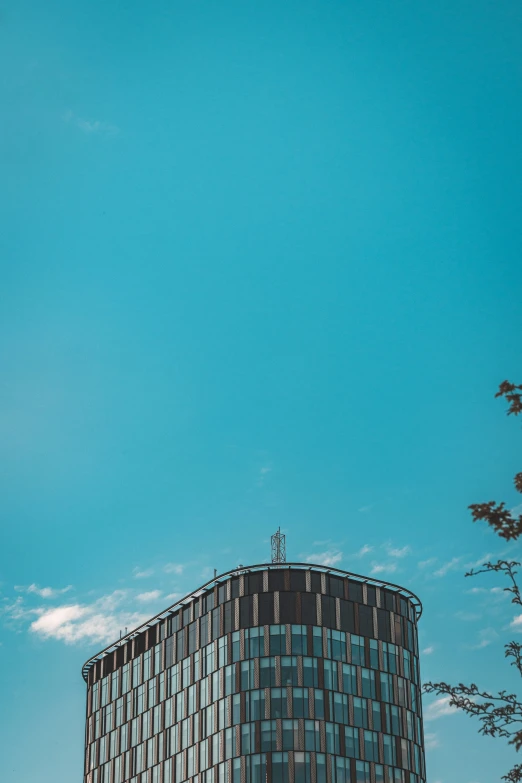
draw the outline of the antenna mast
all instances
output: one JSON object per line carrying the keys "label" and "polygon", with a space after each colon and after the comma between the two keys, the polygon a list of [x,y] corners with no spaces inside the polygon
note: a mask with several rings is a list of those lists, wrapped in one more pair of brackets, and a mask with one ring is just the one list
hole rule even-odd
{"label": "antenna mast", "polygon": [[272,563],[282,563],[286,562],[286,537],[283,533],[282,535],[279,527],[277,532],[271,536],[271,555]]}

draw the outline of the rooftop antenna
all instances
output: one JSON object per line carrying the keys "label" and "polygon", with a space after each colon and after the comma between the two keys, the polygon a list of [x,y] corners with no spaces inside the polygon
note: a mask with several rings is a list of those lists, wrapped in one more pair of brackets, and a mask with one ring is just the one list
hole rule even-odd
{"label": "rooftop antenna", "polygon": [[271,555],[272,563],[282,563],[286,562],[286,536],[282,534],[279,527],[277,532],[271,536]]}

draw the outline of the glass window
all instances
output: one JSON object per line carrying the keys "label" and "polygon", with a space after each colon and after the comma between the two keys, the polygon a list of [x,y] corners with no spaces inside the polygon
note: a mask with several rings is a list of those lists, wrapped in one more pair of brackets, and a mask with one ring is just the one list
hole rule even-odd
{"label": "glass window", "polygon": [[364,731],[364,756],[367,761],[379,761],[378,736],[377,732],[371,731]]}
{"label": "glass window", "polygon": [[[225,690],[225,695],[229,695],[235,692],[235,664],[231,664],[225,668],[224,674]],[[190,694],[190,688],[189,690],[189,696]]]}
{"label": "glass window", "polygon": [[343,664],[342,667],[343,691],[353,695],[357,694],[357,686],[356,667],[351,664]]}
{"label": "glass window", "polygon": [[315,718],[320,719],[324,719],[324,693],[322,690],[314,689],[314,712]]}
{"label": "glass window", "polygon": [[264,656],[264,627],[259,627],[257,628],[245,629],[245,655],[247,658],[251,658]]}
{"label": "glass window", "polygon": [[410,683],[410,684],[411,706],[413,711],[417,713],[417,691],[416,686],[412,683]]}
{"label": "glass window", "polygon": [[251,690],[254,686],[254,660],[249,660],[240,662],[240,686],[241,690]]}
{"label": "glass window", "polygon": [[387,702],[393,702],[393,691],[391,675],[383,672],[380,673],[381,695],[381,700]]}
{"label": "glass window", "polygon": [[326,738],[326,752],[332,754],[337,754],[340,752],[339,737],[339,727],[337,724],[329,722],[325,722]]}
{"label": "glass window", "polygon": [[346,661],[346,637],[343,631],[332,630],[328,629],[327,637],[328,657],[330,657],[337,661]]}
{"label": "glass window", "polygon": [[350,783],[350,761],[341,757],[332,758],[332,780],[336,783]]}
{"label": "glass window", "polygon": [[326,783],[326,759],[325,754],[319,753],[316,756],[316,779],[317,783]]}
{"label": "glass window", "polygon": [[399,707],[394,705],[390,705],[391,723],[391,730],[393,735],[398,736],[402,734],[401,726],[400,711]]}
{"label": "glass window", "polygon": [[255,749],[255,723],[246,723],[241,726],[241,754],[246,755],[252,753]]}
{"label": "glass window", "polygon": [[370,783],[370,767],[369,763],[361,761],[356,761],[356,783]]}
{"label": "glass window", "polygon": [[337,662],[326,659],[324,661],[324,687],[328,690],[337,690],[338,673],[338,669]]}
{"label": "glass window", "polygon": [[259,673],[260,681],[259,683],[261,688],[272,686],[276,684],[276,674],[275,657],[261,658],[259,664]]}
{"label": "glass window", "polygon": [[232,662],[236,662],[240,660],[240,632],[235,630],[232,634]]}
{"label": "glass window", "polygon": [[266,783],[267,774],[266,765],[266,754],[255,754],[247,758],[247,776],[246,774],[247,783]]}
{"label": "glass window", "polygon": [[382,646],[383,648],[383,658],[384,670],[393,674],[397,674],[397,662],[398,648],[394,644],[383,642]]}
{"label": "glass window", "polygon": [[272,753],[272,783],[288,783],[289,777],[288,752],[284,752],[280,753]]}
{"label": "glass window", "polygon": [[282,720],[282,746],[283,750],[293,750],[298,747],[298,720]]}
{"label": "glass window", "polygon": [[307,631],[305,625],[291,625],[291,651],[293,655],[307,655]]}
{"label": "glass window", "polygon": [[379,669],[379,663],[378,642],[374,639],[369,639],[370,659],[370,667],[374,669]]}
{"label": "glass window", "polygon": [[313,720],[305,720],[304,724],[305,738],[305,750],[310,751],[320,751],[320,725],[319,721]]}
{"label": "glass window", "polygon": [[149,650],[144,653],[143,658],[143,681],[149,680],[151,675],[151,650]]}
{"label": "glass window", "polygon": [[393,737],[387,734],[383,734],[384,760],[385,765],[395,765],[396,761],[396,753],[395,742]]}
{"label": "glass window", "polygon": [[252,721],[264,719],[265,715],[265,693],[263,689],[258,689],[246,693],[246,709],[247,719]]}
{"label": "glass window", "polygon": [[354,722],[355,726],[362,728],[368,728],[368,724],[367,703],[366,699],[355,697],[353,698],[354,718]]}
{"label": "glass window", "polygon": [[281,656],[281,685],[285,686],[288,685],[298,685],[297,676],[297,656]]}
{"label": "glass window", "polygon": [[225,730],[225,759],[230,759],[235,753],[235,727],[230,727]]}
{"label": "glass window", "polygon": [[295,783],[310,783],[311,776],[310,753],[296,752],[294,755],[294,769]]}
{"label": "glass window", "polygon": [[371,702],[373,729],[377,731],[382,731],[381,724],[382,724],[381,717],[381,707],[379,702],[373,701]]}
{"label": "glass window", "polygon": [[261,751],[270,751],[276,748],[276,720],[265,720],[261,722],[261,729],[260,733],[261,737]]}
{"label": "glass window", "polygon": [[318,686],[318,663],[317,658],[307,657],[303,657],[303,686],[316,687]]}
{"label": "glass window", "polygon": [[309,718],[308,705],[308,688],[293,688],[293,718]]}
{"label": "glass window", "polygon": [[282,626],[270,626],[270,636],[269,649],[270,655],[284,655],[286,652],[286,633],[285,626],[281,625]]}
{"label": "glass window", "polygon": [[364,697],[369,698],[376,699],[375,672],[372,670],[364,668],[361,668],[362,682],[362,693]]}
{"label": "glass window", "polygon": [[218,641],[218,655],[219,667],[222,667],[228,664],[228,652],[227,637],[220,637]]}
{"label": "glass window", "polygon": [[284,718],[288,717],[287,708],[287,693],[286,688],[271,688],[271,707],[270,714],[272,718]]}
{"label": "glass window", "polygon": [[357,729],[350,726],[345,726],[345,749],[346,755],[352,758],[359,758],[359,733]]}
{"label": "glass window", "polygon": [[353,664],[358,665],[365,666],[365,657],[364,640],[362,636],[351,635],[351,660]]}
{"label": "glass window", "polygon": [[348,695],[334,692],[333,695],[333,708],[334,721],[338,723],[349,724],[348,697]]}
{"label": "glass window", "polygon": [[313,649],[313,655],[316,657],[322,657],[323,653],[322,628],[317,627],[313,627],[312,635]]}

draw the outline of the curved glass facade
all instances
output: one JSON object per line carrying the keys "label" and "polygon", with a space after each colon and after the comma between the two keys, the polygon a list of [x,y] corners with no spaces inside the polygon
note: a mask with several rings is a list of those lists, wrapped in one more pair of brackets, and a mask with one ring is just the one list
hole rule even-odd
{"label": "curved glass facade", "polygon": [[236,573],[190,597],[162,619],[85,665],[88,685],[85,772],[85,783],[326,783],[425,783],[425,772],[416,622],[419,612],[419,602],[393,586],[369,584],[348,574],[331,574],[307,565],[289,568],[281,566]]}

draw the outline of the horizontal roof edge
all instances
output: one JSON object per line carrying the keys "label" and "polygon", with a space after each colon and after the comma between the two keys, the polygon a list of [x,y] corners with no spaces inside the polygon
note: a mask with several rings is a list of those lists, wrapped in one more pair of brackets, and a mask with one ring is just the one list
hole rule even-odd
{"label": "horizontal roof edge", "polygon": [[419,598],[411,591],[396,584],[346,571],[330,566],[307,563],[265,563],[248,566],[241,566],[213,577],[204,584],[189,593],[167,608],[129,632],[115,642],[110,644],[85,662],[82,668],[82,675],[86,683],[89,669],[98,661],[116,649],[148,628],[160,622],[189,602],[198,597],[202,591],[237,575],[258,571],[274,569],[291,568],[305,570],[312,570],[350,578],[368,584],[393,590],[407,598],[414,604],[417,614],[417,620],[422,616],[422,605]]}

